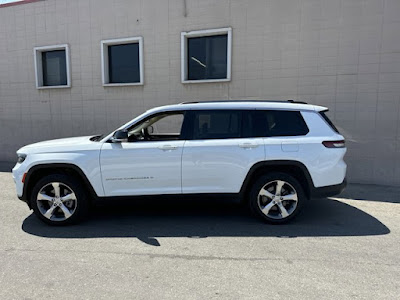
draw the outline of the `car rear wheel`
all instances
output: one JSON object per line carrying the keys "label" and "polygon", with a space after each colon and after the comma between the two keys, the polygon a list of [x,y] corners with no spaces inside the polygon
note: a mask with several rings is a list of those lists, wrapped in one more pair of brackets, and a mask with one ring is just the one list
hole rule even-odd
{"label": "car rear wheel", "polygon": [[65,225],[79,222],[85,217],[88,209],[88,203],[85,191],[82,185],[72,177],[64,174],[53,174],[43,178],[36,183],[32,191],[31,198],[31,206],[38,217],[47,224],[54,225]]}
{"label": "car rear wheel", "polygon": [[275,172],[260,177],[255,183],[252,188],[249,195],[249,204],[252,211],[255,215],[261,218],[268,223],[277,224],[285,223],[294,218],[302,208],[306,199],[303,189],[299,182],[293,177],[287,174]]}

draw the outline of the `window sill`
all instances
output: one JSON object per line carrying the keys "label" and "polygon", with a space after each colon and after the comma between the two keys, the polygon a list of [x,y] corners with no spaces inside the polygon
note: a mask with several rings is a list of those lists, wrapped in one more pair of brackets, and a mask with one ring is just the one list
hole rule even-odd
{"label": "window sill", "polygon": [[212,83],[225,82],[229,82],[232,80],[229,78],[225,78],[227,79],[211,79],[195,80],[183,80],[182,82],[183,84],[200,83]]}
{"label": "window sill", "polygon": [[38,86],[35,88],[39,90],[46,89],[58,89],[67,88],[71,88],[71,85],[59,85],[57,86]]}
{"label": "window sill", "polygon": [[131,86],[135,86],[144,85],[144,83],[142,82],[138,82],[136,83],[103,83],[103,87],[116,87]]}

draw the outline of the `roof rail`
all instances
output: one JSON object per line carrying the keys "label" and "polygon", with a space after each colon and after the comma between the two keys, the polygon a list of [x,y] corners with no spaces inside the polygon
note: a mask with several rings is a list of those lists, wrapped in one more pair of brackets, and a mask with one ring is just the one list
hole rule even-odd
{"label": "roof rail", "polygon": [[308,103],[303,101],[299,101],[288,99],[290,100],[286,100],[291,103],[302,104],[308,104]]}
{"label": "roof rail", "polygon": [[288,103],[286,102],[297,104],[309,104],[306,102],[301,101],[297,101],[290,99],[288,100],[223,100],[205,101],[197,101],[183,102],[179,104],[191,104],[210,103],[217,103],[236,102],[263,102],[284,103]]}

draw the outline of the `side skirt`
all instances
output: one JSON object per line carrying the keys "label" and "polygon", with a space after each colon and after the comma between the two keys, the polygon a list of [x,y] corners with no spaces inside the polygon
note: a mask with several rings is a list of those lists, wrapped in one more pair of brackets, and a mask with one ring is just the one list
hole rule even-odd
{"label": "side skirt", "polygon": [[104,205],[118,203],[146,202],[153,201],[175,201],[188,202],[199,201],[212,202],[217,201],[239,203],[241,202],[241,194],[231,193],[209,194],[203,193],[205,194],[163,194],[157,195],[135,196],[125,196],[103,197],[97,197],[94,202],[95,205],[103,206]]}

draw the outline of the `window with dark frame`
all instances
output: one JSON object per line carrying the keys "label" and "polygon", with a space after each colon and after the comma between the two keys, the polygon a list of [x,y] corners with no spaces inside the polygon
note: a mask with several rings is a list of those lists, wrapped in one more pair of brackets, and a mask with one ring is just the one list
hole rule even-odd
{"label": "window with dark frame", "polygon": [[250,111],[244,112],[243,119],[243,137],[267,137],[290,136],[299,136],[306,135],[309,131],[309,130],[300,112],[299,111],[269,110],[267,111]]}
{"label": "window with dark frame", "polygon": [[272,110],[266,112],[266,121],[267,123],[269,136],[297,136],[306,135],[309,131],[309,130],[304,120],[299,111],[288,111]]}
{"label": "window with dark frame", "polygon": [[187,80],[227,79],[228,47],[228,34],[222,34],[220,35],[216,35],[200,37],[189,37],[187,40]]}
{"label": "window with dark frame", "polygon": [[214,139],[237,138],[241,138],[241,111],[234,111],[216,110],[214,111],[194,111],[194,118],[193,139]]}
{"label": "window with dark frame", "polygon": [[67,71],[66,58],[66,54],[65,50],[54,50],[50,51],[45,51],[41,53],[42,57],[42,62],[43,86],[58,86],[67,85]]}
{"label": "window with dark frame", "polygon": [[139,43],[128,43],[130,44],[108,45],[108,61],[109,79],[109,83],[140,83],[140,70],[139,47]]}

